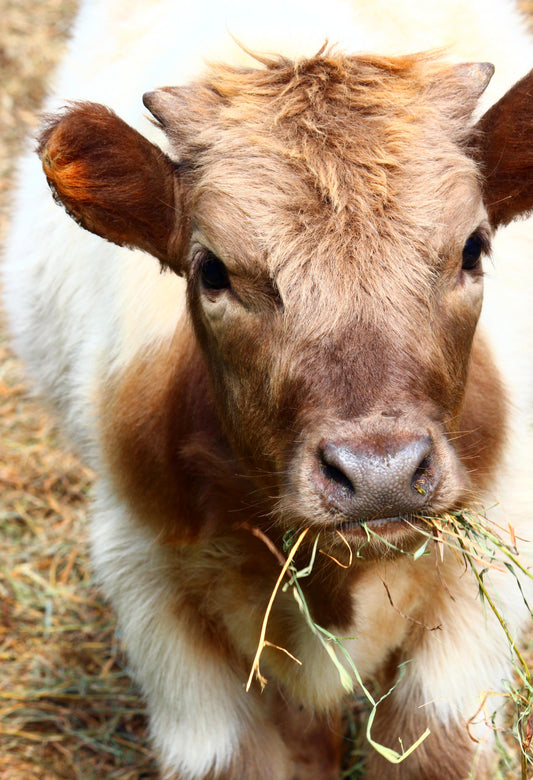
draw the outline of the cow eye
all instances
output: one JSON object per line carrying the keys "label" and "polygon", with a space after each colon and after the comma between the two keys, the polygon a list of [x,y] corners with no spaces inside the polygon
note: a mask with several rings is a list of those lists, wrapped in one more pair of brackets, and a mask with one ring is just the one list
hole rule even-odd
{"label": "cow eye", "polygon": [[473,232],[465,243],[462,254],[462,269],[465,271],[470,271],[477,270],[480,266],[480,262],[482,254],[488,251],[488,239],[479,232]]}
{"label": "cow eye", "polygon": [[203,287],[209,291],[219,291],[230,288],[230,280],[226,269],[222,261],[209,251],[202,261],[200,269],[200,276]]}

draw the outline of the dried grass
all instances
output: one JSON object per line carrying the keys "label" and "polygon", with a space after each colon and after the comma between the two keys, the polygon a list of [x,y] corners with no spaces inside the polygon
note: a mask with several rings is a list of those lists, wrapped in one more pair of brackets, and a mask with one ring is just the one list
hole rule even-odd
{"label": "dried grass", "polygon": [[115,634],[115,622],[109,608],[91,582],[87,557],[87,493],[93,476],[70,454],[45,413],[25,397],[20,368],[2,341],[0,345],[0,665],[0,778],[16,780],[102,777],[135,780],[157,776],[146,741],[146,725],[142,703],[128,676]]}
{"label": "dried grass", "polygon": [[[0,780],[90,780],[94,778],[137,780],[158,777],[146,737],[146,723],[142,703],[129,678],[115,628],[114,616],[92,584],[87,555],[87,494],[93,476],[72,456],[46,413],[27,397],[21,368],[8,349],[3,320],[0,316]],[[2,87],[0,94],[0,243],[4,237],[8,220],[8,199],[16,157],[29,130],[35,126],[35,113],[44,94],[46,79],[63,50],[64,42],[76,4],[75,0],[0,0],[0,67]],[[356,702],[345,720],[352,746],[347,775],[354,780],[362,775],[362,757],[364,753],[363,706]],[[517,778],[520,771],[516,762],[509,769],[501,765],[496,778]],[[522,7],[533,16],[533,0],[523,0]]]}

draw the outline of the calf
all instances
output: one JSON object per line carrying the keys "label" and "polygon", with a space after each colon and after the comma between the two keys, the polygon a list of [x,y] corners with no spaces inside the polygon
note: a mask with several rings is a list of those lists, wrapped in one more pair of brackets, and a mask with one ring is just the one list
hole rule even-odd
{"label": "calf", "polygon": [[[487,778],[492,768],[491,717],[511,670],[507,640],[478,598],[478,585],[455,552],[444,546],[436,557],[427,544],[428,519],[468,507],[486,508],[492,520],[525,536],[533,494],[530,414],[533,382],[528,301],[531,226],[523,221],[496,242],[494,231],[533,209],[532,72],[511,87],[517,71],[531,64],[531,47],[508,3],[493,3],[491,25],[481,2],[459,10],[451,0],[412,19],[412,4],[398,3],[385,17],[379,3],[278,3],[250,18],[246,4],[203,6],[179,15],[171,0],[134,4],[120,25],[121,2],[83,4],[66,63],[58,76],[57,95],[81,100],[60,111],[54,98],[38,144],[44,177],[31,157],[23,163],[19,199],[5,266],[6,305],[18,350],[99,476],[91,528],[93,565],[118,615],[131,663],[146,696],[155,748],[164,778],[235,780],[337,778],[340,761],[336,712],[346,695],[346,669],[339,674],[317,625],[341,641],[361,680],[377,680],[387,697],[372,714],[371,739],[380,746],[420,745],[400,763],[388,763],[381,748],[369,751],[368,778]],[[475,37],[481,56],[505,63],[495,89],[499,100],[479,118],[474,112],[493,74],[492,64],[454,64],[435,55],[402,53],[445,42],[455,26],[459,55]],[[513,635],[529,616],[512,576],[496,570],[492,584]],[[492,243],[503,278],[489,291],[486,328],[477,327]],[[301,589],[275,587],[285,555],[291,555]],[[138,116],[137,98],[146,83],[182,83],[144,94],[154,127]],[[266,624],[266,642],[248,691],[244,688]],[[347,53],[387,44],[397,57]],[[80,229],[42,191],[45,177],[53,192]],[[198,52],[227,61],[199,70]],[[248,54],[229,37],[228,28],[246,47],[283,54]],[[130,124],[100,104],[112,104]],[[322,45],[327,34],[340,48]]]}

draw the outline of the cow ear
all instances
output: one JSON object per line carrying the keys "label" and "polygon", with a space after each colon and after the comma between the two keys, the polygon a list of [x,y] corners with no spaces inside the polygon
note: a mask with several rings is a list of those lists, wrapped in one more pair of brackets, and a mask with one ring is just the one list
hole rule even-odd
{"label": "cow ear", "polygon": [[56,199],[82,227],[118,245],[139,248],[155,256],[164,264],[178,271],[184,220],[182,186],[174,164],[162,151],[104,106],[91,103],[71,104],[62,114],[50,116],[40,136],[38,150],[47,179]]}
{"label": "cow ear", "polygon": [[516,84],[493,106],[484,114],[475,127],[473,139],[473,154],[481,169],[483,177],[483,197],[493,228],[507,224],[517,217],[526,215],[533,210],[533,70]]}

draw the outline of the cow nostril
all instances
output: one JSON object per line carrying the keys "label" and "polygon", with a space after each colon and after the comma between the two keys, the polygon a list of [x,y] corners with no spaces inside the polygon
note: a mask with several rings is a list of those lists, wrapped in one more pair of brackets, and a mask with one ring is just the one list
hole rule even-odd
{"label": "cow nostril", "polygon": [[431,437],[427,435],[406,440],[399,438],[391,440],[388,448],[373,446],[371,441],[322,441],[315,456],[314,477],[319,491],[329,503],[356,518],[400,516],[419,511],[429,503],[438,482],[438,468]]}
{"label": "cow nostril", "polygon": [[430,454],[426,454],[421,460],[412,477],[411,484],[412,489],[422,496],[426,496],[430,492],[432,481],[432,463]]}
{"label": "cow nostril", "polygon": [[353,494],[355,494],[355,488],[352,482],[341,469],[329,462],[323,449],[320,453],[320,468],[323,475],[328,482],[336,484]]}

